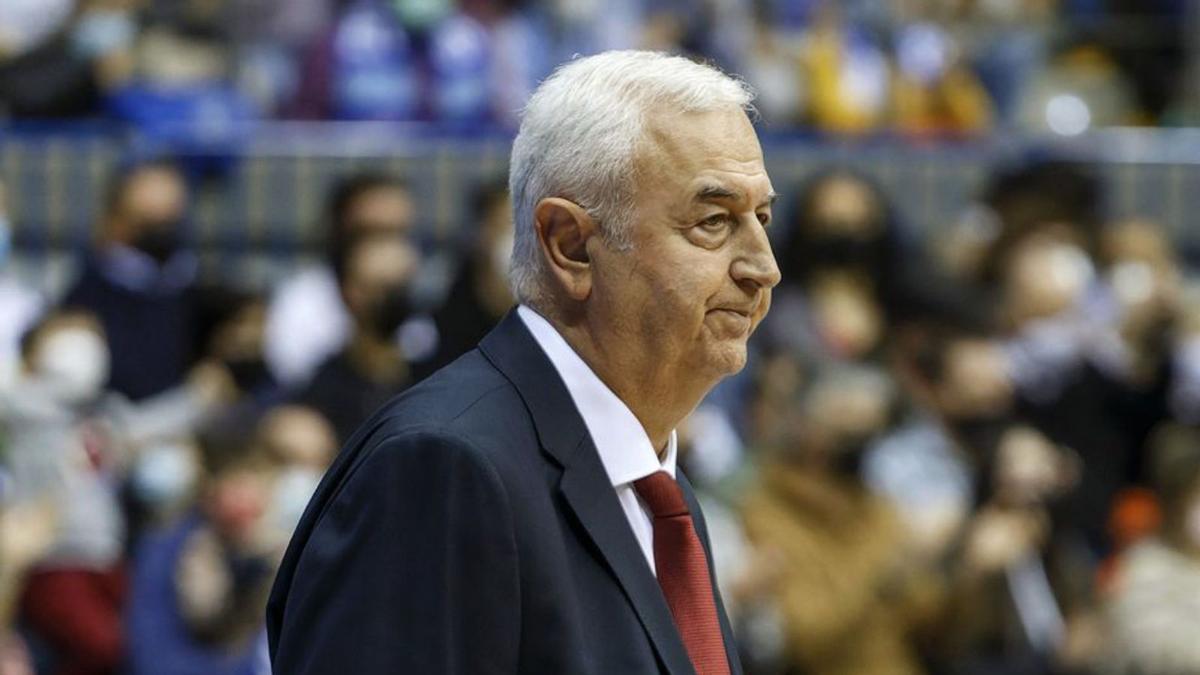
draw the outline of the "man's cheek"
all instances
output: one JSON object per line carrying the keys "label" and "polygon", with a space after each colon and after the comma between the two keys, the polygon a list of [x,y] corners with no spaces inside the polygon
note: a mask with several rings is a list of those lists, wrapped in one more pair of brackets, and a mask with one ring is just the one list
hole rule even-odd
{"label": "man's cheek", "polygon": [[770,310],[772,298],[771,291],[766,289],[763,293],[762,299],[756,312],[755,325],[763,320]]}

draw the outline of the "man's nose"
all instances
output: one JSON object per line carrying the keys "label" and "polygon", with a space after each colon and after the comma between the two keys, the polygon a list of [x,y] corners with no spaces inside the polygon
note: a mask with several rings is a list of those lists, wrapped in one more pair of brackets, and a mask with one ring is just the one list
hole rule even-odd
{"label": "man's nose", "polygon": [[756,222],[751,226],[744,229],[747,234],[743,245],[743,249],[732,265],[731,273],[738,284],[751,284],[760,288],[772,288],[780,282],[781,275],[765,229]]}

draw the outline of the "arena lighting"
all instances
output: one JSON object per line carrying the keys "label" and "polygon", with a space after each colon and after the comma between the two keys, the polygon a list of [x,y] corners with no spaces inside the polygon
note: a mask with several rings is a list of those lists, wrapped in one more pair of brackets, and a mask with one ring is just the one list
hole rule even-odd
{"label": "arena lighting", "polygon": [[1088,105],[1079,97],[1073,94],[1060,94],[1053,97],[1047,102],[1045,116],[1048,127],[1055,133],[1066,136],[1076,136],[1087,130],[1091,123],[1091,115]]}

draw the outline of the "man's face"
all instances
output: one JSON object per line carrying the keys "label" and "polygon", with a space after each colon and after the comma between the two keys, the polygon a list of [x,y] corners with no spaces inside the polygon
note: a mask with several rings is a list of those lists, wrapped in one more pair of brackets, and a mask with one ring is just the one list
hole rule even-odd
{"label": "man's face", "polygon": [[746,341],[770,307],[770,290],[781,278],[766,235],[774,194],[763,163],[761,148],[748,118],[739,109],[719,112],[658,115],[648,122],[648,134],[636,166],[638,187],[631,226],[632,248],[621,252],[594,239],[588,246],[594,269],[592,304],[599,317],[617,332],[622,345],[638,346],[640,361],[653,363],[664,371],[715,380],[740,370],[746,361]]}

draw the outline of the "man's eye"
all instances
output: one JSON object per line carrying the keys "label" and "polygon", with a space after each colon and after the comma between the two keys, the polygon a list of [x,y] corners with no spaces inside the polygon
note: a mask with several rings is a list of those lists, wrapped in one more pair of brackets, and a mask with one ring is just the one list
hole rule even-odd
{"label": "man's eye", "polygon": [[698,227],[708,232],[718,232],[722,230],[728,225],[729,217],[724,214],[718,214],[705,219],[698,224]]}
{"label": "man's eye", "polygon": [[772,219],[770,213],[763,212],[756,215],[761,225],[765,227],[769,225]]}

